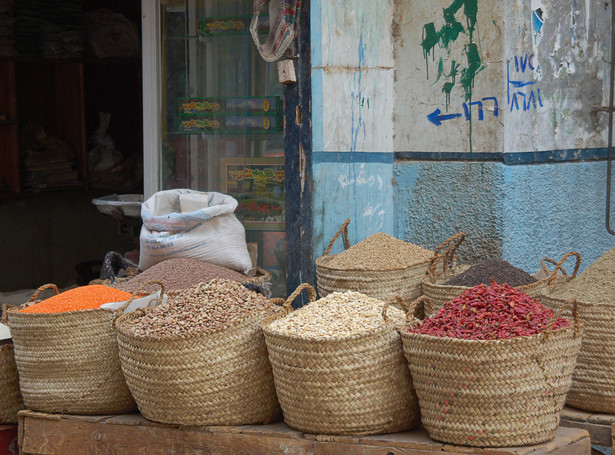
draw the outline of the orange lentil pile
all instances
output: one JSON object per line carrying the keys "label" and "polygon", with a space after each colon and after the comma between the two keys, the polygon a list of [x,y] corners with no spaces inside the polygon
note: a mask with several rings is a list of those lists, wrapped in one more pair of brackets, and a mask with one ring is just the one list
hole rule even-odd
{"label": "orange lentil pile", "polygon": [[123,291],[103,285],[86,285],[65,291],[21,310],[18,312],[25,313],[56,313],[98,308],[105,303],[125,301],[131,298],[131,293]]}

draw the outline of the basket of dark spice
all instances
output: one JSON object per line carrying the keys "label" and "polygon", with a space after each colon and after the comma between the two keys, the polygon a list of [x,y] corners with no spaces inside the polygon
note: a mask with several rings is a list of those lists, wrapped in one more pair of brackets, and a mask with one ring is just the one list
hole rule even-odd
{"label": "basket of dark spice", "polygon": [[570,310],[565,303],[570,299],[576,299],[578,303],[578,314],[585,330],[581,347],[572,379],[572,385],[567,395],[567,404],[577,408],[595,412],[615,414],[615,340],[615,332],[612,327],[615,320],[615,247],[607,251],[575,278],[569,281],[561,280],[553,286],[546,288],[541,298],[543,304],[557,310],[564,307],[564,316],[569,316]]}
{"label": "basket of dark spice", "polygon": [[[563,318],[528,295],[508,285],[493,282],[489,287],[482,284],[469,289],[453,300],[446,302],[438,312],[420,322],[412,318],[407,328],[401,332],[404,349],[419,402],[422,422],[432,439],[448,443],[480,447],[496,447],[530,445],[549,441],[554,438],[582,339],[582,325],[575,316],[574,322]],[[430,305],[429,299],[423,296],[419,299]],[[570,300],[569,304],[576,308],[576,303]]]}
{"label": "basket of dark spice", "polygon": [[[333,292],[351,290],[385,301],[395,297],[400,297],[408,303],[421,295],[421,279],[425,274],[433,253],[426,249],[383,233],[376,233],[351,246],[348,237],[348,225],[351,219],[347,219],[330,242],[323,256],[316,259],[317,288],[320,297],[324,297]],[[346,250],[339,254],[330,254],[333,245],[343,232]]]}
{"label": "basket of dark spice", "polygon": [[[539,280],[530,274],[504,260],[498,259],[488,259],[473,265],[454,265],[455,252],[466,237],[463,233],[459,233],[443,242],[435,251],[428,269],[422,280],[422,287],[423,295],[429,297],[435,309],[440,309],[444,302],[453,299],[472,287],[481,284],[488,285],[492,279],[501,283],[506,283],[535,298],[540,297],[545,289],[556,280],[563,279],[569,280],[575,277],[579,267],[580,257],[577,252],[570,252],[563,256],[559,262],[546,259],[542,261],[542,266],[545,278]],[[563,271],[563,264],[573,255],[577,259],[573,275],[558,276],[558,271]],[[555,263],[555,270],[551,273],[545,264],[545,260]]]}
{"label": "basket of dark spice", "polygon": [[262,319],[280,312],[280,308],[260,294],[239,282],[225,279],[214,279],[169,295],[169,302],[150,309],[141,309],[122,316],[116,321],[120,362],[126,381],[142,415],[147,419],[163,423],[186,425],[243,425],[275,422],[282,416],[277,399],[263,334],[259,324]]}

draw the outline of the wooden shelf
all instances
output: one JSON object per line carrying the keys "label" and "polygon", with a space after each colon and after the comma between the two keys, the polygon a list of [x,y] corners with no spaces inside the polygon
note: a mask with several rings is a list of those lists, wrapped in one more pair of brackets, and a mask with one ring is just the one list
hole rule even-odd
{"label": "wooden shelf", "polygon": [[509,448],[484,449],[449,445],[431,440],[423,428],[402,433],[368,436],[339,436],[306,434],[293,430],[283,423],[263,425],[199,427],[186,427],[154,423],[137,414],[113,416],[79,416],[47,414],[22,410],[19,414],[19,443],[22,455],[36,455],[95,454],[112,453],[116,455],[162,455],[170,453],[177,455],[200,453],[267,455],[279,455],[291,453],[297,455],[433,455],[437,454],[456,455],[478,454],[487,455],[528,455],[532,454],[567,455],[590,455],[590,441],[587,431],[580,429],[558,428],[555,440],[539,445]]}

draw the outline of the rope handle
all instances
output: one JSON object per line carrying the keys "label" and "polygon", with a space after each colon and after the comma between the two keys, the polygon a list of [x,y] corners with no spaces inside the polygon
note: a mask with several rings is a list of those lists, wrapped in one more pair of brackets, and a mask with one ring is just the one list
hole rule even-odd
{"label": "rope handle", "polygon": [[328,246],[323,256],[327,256],[330,252],[334,243],[343,231],[344,235],[345,247],[347,250],[350,246],[348,235],[348,225],[350,222],[350,218],[347,218],[337,232],[333,237]]}
{"label": "rope handle", "polygon": [[544,331],[546,340],[552,331],[552,326],[554,325],[558,318],[562,317],[563,312],[568,306],[572,306],[572,314],[574,326],[573,325],[574,335],[575,339],[578,336],[579,332],[583,325],[580,320],[578,312],[578,303],[577,299],[569,299],[563,304],[554,312],[549,321]]}
{"label": "rope handle", "polygon": [[[444,241],[435,249],[425,276],[431,278],[432,284],[436,282],[438,276],[445,273],[448,268],[452,263],[455,253],[465,238],[465,233],[459,232]],[[436,273],[436,266],[442,260],[442,273]]]}
{"label": "rope handle", "polygon": [[52,289],[55,291],[56,295],[60,293],[56,284],[49,283],[41,286],[37,289],[26,303],[33,303],[40,294],[44,291],[48,289]]}
{"label": "rope handle", "polygon": [[416,324],[422,322],[414,316],[418,304],[422,303],[426,306],[427,312],[425,312],[426,316],[427,314],[431,315],[435,311],[434,306],[432,301],[428,296],[422,295],[410,303],[407,308],[406,315],[406,320],[407,324],[413,328],[416,328]]}
{"label": "rope handle", "polygon": [[302,291],[307,289],[309,293],[309,299],[310,303],[316,301],[316,292],[310,284],[304,283],[297,287],[295,291],[286,299],[282,305],[283,310],[288,314],[293,311],[292,304],[295,299],[300,295]]}
{"label": "rope handle", "polygon": [[[554,286],[557,275],[557,270],[561,271],[564,276],[569,280],[571,280],[575,278],[578,272],[580,265],[581,261],[581,257],[578,252],[570,251],[563,256],[555,265],[554,271],[549,278],[547,282],[548,286]],[[564,263],[572,256],[576,256],[576,260],[573,272],[571,275],[568,275],[563,266]],[[546,259],[550,262],[551,260]]]}
{"label": "rope handle", "polygon": [[5,304],[2,305],[2,317],[0,320],[0,322],[6,325],[8,325],[7,312],[9,309],[14,307],[14,305],[10,305],[5,303]]}
{"label": "rope handle", "polygon": [[37,303],[36,298],[44,291],[49,289],[53,289],[55,291],[56,295],[60,293],[56,284],[51,283],[43,285],[36,289],[32,296],[24,303],[17,306],[13,306],[3,305],[2,317],[1,322],[8,325],[8,311],[15,312],[24,309]]}

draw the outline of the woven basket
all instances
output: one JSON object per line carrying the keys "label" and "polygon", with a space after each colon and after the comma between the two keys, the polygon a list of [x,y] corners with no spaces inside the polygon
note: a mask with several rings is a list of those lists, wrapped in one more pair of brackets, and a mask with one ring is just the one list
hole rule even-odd
{"label": "woven basket", "polygon": [[[615,333],[613,329],[613,324],[615,320],[615,304],[603,304],[578,302],[578,315],[585,328],[581,347],[572,379],[572,384],[566,399],[566,403],[573,407],[593,412],[615,414]],[[543,304],[556,310],[564,307],[564,316],[570,316],[570,310],[565,307],[566,301],[549,295],[553,289],[548,288],[541,298]]]}
{"label": "woven basket", "polygon": [[[465,233],[458,233],[442,243],[435,251],[428,269],[422,280],[422,293],[431,300],[435,311],[439,310],[445,302],[454,299],[471,287],[443,284],[471,267],[467,265],[454,265],[454,254],[465,238]],[[574,272],[570,277],[566,275],[567,280],[573,278],[577,273],[580,262],[580,255],[575,252],[569,252],[558,262],[543,258],[542,265],[543,269],[548,276],[544,279],[525,285],[515,287],[533,298],[540,298],[544,291],[558,276],[558,270],[564,272],[563,265],[569,257],[576,256],[577,260]],[[544,261],[554,263],[556,267],[553,272],[549,272]],[[439,263],[442,270],[436,270]]]}
{"label": "woven basket", "polygon": [[18,422],[17,415],[18,411],[25,409],[25,407],[19,386],[19,379],[17,369],[15,363],[13,349],[13,344],[10,340],[6,342],[0,342],[0,424],[14,424]]}
{"label": "woven basket", "polygon": [[406,302],[410,302],[421,295],[421,279],[425,274],[429,265],[429,261],[413,265],[402,269],[380,270],[345,269],[334,268],[327,265],[338,255],[329,255],[333,244],[343,231],[346,250],[350,247],[348,236],[348,225],[351,219],[347,219],[330,242],[323,256],[316,259],[316,269],[318,294],[322,298],[333,292],[351,290],[359,292],[371,297],[386,301],[392,298],[400,297]]}
{"label": "woven basket", "polygon": [[125,322],[142,317],[148,310],[138,310],[119,317],[116,324],[121,365],[128,385],[142,415],[147,419],[163,423],[185,425],[242,425],[275,422],[281,418],[281,411],[276,397],[272,374],[260,325],[262,313],[255,313],[231,326],[197,335],[173,338],[157,338],[150,336],[136,336],[126,329]]}
{"label": "woven basket", "polygon": [[14,344],[15,361],[19,375],[21,392],[27,409],[51,413],[90,414],[118,414],[136,411],[136,406],[121,372],[115,331],[113,321],[133,299],[137,293],[118,310],[104,309],[93,309],[56,313],[21,313],[17,311],[34,304],[37,297],[44,289],[53,289],[58,293],[57,288],[53,283],[39,287],[29,301],[17,308],[7,310],[7,317]]}
{"label": "woven basket", "polygon": [[[283,315],[266,318],[262,323],[278,395],[286,423],[291,427],[300,431],[317,434],[361,435],[400,432],[417,426],[420,422],[417,399],[412,389],[412,384],[403,354],[400,337],[393,325],[389,324],[374,332],[352,336],[322,339],[310,339],[277,333],[270,329],[270,324]],[[286,314],[292,310],[291,303],[304,289],[309,289],[311,302],[317,298],[312,286],[303,283],[284,303]]]}
{"label": "woven basket", "polygon": [[577,318],[571,327],[544,332],[538,335],[499,340],[470,340],[436,337],[402,331],[403,346],[418,397],[422,421],[431,438],[447,443],[480,447],[499,447],[537,444],[552,440],[555,435],[581,343],[582,325]]}

